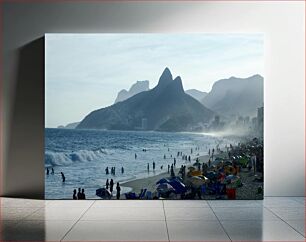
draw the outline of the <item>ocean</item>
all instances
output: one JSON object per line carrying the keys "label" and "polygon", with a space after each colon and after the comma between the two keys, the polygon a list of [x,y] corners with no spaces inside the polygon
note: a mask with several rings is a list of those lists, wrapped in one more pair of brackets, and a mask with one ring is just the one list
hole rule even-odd
{"label": "ocean", "polygon": [[[167,171],[168,164],[172,164],[175,157],[176,159],[176,167],[190,163],[184,160],[176,155],[180,152],[187,155],[191,155],[192,163],[198,155],[207,155],[209,149],[215,148],[217,144],[223,145],[228,144],[226,140],[220,137],[216,137],[199,133],[180,133],[141,131],[117,131],[95,130],[57,129],[45,128],[45,169],[49,168],[50,174],[45,176],[45,199],[72,199],[73,190],[80,187],[85,189],[86,198],[95,199],[100,199],[95,194],[98,188],[104,187],[106,179],[113,179],[115,183],[153,176]],[[106,175],[105,171],[106,167],[116,167],[116,175]],[[64,173],[66,178],[65,184],[62,181],[60,171]],[[130,188],[122,187],[122,192],[128,192]],[[156,164],[156,168],[153,172],[152,165],[153,160]],[[147,171],[147,164],[150,163],[150,172]],[[55,174],[51,174],[51,167],[53,167]],[[121,167],[124,167],[124,173],[121,175]],[[195,150],[197,146],[200,150]],[[135,160],[135,153],[137,157]]]}

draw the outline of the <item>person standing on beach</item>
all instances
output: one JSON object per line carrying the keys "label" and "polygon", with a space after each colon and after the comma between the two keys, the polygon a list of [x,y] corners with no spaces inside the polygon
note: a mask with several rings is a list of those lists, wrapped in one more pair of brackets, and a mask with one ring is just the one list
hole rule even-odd
{"label": "person standing on beach", "polygon": [[172,163],[171,168],[171,177],[175,177],[174,168]]}
{"label": "person standing on beach", "polygon": [[153,170],[155,170],[155,162],[153,160]]}
{"label": "person standing on beach", "polygon": [[174,166],[176,166],[176,158],[174,158]]}
{"label": "person standing on beach", "polygon": [[112,178],[110,181],[110,191],[112,195],[113,190],[114,182]]}
{"label": "person standing on beach", "polygon": [[65,177],[63,172],[61,172],[62,180],[62,182],[65,182]]}
{"label": "person standing on beach", "polygon": [[108,189],[109,185],[109,179],[107,179],[106,182],[106,189]]}
{"label": "person standing on beach", "polygon": [[170,165],[168,163],[168,173],[167,171],[168,175],[170,171]]}
{"label": "person standing on beach", "polygon": [[77,199],[80,200],[81,198],[81,188],[78,188]]}
{"label": "person standing on beach", "polygon": [[147,163],[147,170],[149,173],[149,163]]}
{"label": "person standing on beach", "polygon": [[191,156],[189,154],[188,159],[188,161],[191,162]]}
{"label": "person standing on beach", "polygon": [[74,189],[73,192],[73,200],[77,200],[76,189]]}
{"label": "person standing on beach", "polygon": [[54,170],[52,166],[51,170],[51,174],[54,175]]}
{"label": "person standing on beach", "polygon": [[211,167],[211,160],[209,158],[208,163],[208,167]]}
{"label": "person standing on beach", "polygon": [[46,176],[47,175],[49,175],[49,169],[47,168]]}
{"label": "person standing on beach", "polygon": [[137,159],[137,154],[135,152],[135,159]]}
{"label": "person standing on beach", "polygon": [[109,168],[107,166],[105,170],[106,175],[110,174],[109,173]]}
{"label": "person standing on beach", "polygon": [[85,193],[83,188],[81,194],[81,199],[84,200],[86,199]]}
{"label": "person standing on beach", "polygon": [[164,159],[166,159],[166,155],[164,153]]}
{"label": "person standing on beach", "polygon": [[117,200],[120,199],[120,193],[121,189],[119,183],[120,182],[117,182],[116,191],[117,191],[116,196]]}
{"label": "person standing on beach", "polygon": [[121,172],[123,175],[124,171],[124,167],[121,168]]}

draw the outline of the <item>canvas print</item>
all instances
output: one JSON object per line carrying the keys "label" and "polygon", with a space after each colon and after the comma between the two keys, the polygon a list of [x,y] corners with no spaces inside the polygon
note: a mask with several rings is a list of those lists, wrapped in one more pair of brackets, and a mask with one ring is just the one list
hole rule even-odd
{"label": "canvas print", "polygon": [[264,186],[263,127],[264,102],[263,95],[264,73],[264,38],[262,34],[198,33],[190,34],[45,34],[45,199],[52,199],[211,199],[262,199]]}

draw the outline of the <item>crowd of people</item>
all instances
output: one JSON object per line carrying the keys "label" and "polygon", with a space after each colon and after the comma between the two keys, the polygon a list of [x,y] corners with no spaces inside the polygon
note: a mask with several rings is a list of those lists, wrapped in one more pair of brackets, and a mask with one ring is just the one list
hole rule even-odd
{"label": "crowd of people", "polygon": [[80,188],[78,188],[78,194],[76,189],[73,190],[73,200],[84,200],[86,199],[85,190]]}

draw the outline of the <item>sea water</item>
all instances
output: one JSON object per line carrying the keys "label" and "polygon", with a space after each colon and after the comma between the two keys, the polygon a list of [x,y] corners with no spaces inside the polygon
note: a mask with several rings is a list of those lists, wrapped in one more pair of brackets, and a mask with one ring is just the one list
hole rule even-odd
{"label": "sea water", "polygon": [[[161,132],[139,131],[116,131],[94,130],[60,129],[53,129],[45,128],[45,168],[50,170],[49,175],[45,175],[45,199],[72,199],[73,190],[80,187],[85,189],[86,198],[99,199],[95,194],[97,189],[105,186],[106,179],[113,179],[115,183],[153,176],[163,172],[167,172],[168,164],[171,165],[176,157],[176,167],[190,163],[177,156],[178,151],[188,156],[190,155],[193,163],[195,158],[200,155],[207,155],[208,149],[215,148],[217,144],[227,144],[223,138],[197,133],[177,133]],[[112,175],[105,172],[106,167],[116,167],[116,174]],[[65,174],[66,180],[63,184],[60,172]],[[152,166],[153,161],[157,164],[154,172]],[[150,172],[146,171],[148,162],[150,166]],[[123,187],[122,192],[126,192],[130,189]],[[51,175],[51,167],[53,167],[55,174]],[[124,167],[124,174],[121,173],[121,167]],[[195,147],[199,147],[198,151]]]}

